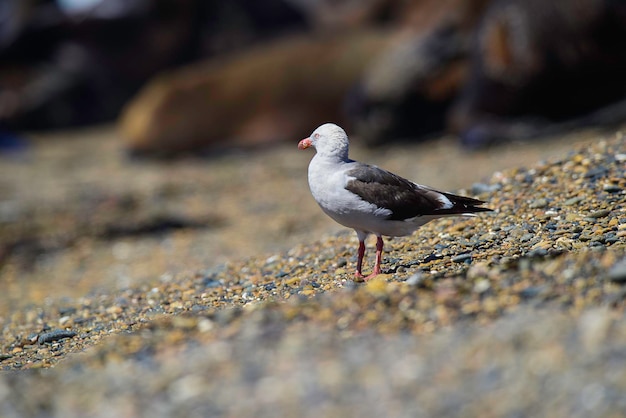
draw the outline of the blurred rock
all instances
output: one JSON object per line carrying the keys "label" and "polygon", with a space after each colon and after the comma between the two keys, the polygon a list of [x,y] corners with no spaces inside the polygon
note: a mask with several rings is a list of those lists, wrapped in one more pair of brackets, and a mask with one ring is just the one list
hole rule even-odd
{"label": "blurred rock", "polygon": [[469,66],[468,58],[473,34],[489,0],[450,0],[444,1],[428,0],[407,4],[395,42],[369,68],[361,84],[352,109],[352,115],[360,136],[369,143],[376,144],[395,138],[417,138],[443,131],[446,125],[446,112],[468,78]]}
{"label": "blurred rock", "polygon": [[365,67],[386,47],[390,38],[386,31],[365,31],[332,36],[300,37],[287,39],[162,75],[149,84],[125,109],[120,125],[127,148],[136,153],[166,154],[214,147],[239,146],[298,139],[319,124],[330,120],[344,122],[343,101],[362,74]]}
{"label": "blurred rock", "polygon": [[[551,2],[512,0],[451,0],[444,2],[419,2],[409,6],[402,23],[405,33],[372,67],[362,83],[360,101],[354,116],[361,135],[371,143],[379,143],[390,138],[416,138],[446,129],[459,134],[465,146],[482,147],[491,143],[535,136],[587,125],[604,125],[623,121],[626,117],[626,85],[622,76],[626,68],[626,51],[622,46],[626,38],[626,6],[623,2],[596,0],[562,0]],[[422,16],[421,21],[410,16]]]}
{"label": "blurred rock", "polygon": [[[499,0],[492,4],[478,28],[471,58],[471,73],[450,116],[450,128],[461,135],[464,144],[473,147],[515,138],[524,138],[582,125],[620,123],[626,118],[626,84],[623,75],[626,71],[626,50],[622,47],[626,41],[626,2],[606,0],[561,0],[552,2],[511,0]],[[609,106],[604,112],[597,110]]]}
{"label": "blurred rock", "polygon": [[[84,125],[113,120],[149,79],[158,76],[123,115],[122,130],[131,149],[170,152],[215,146],[223,147],[300,137],[321,121],[341,122],[371,145],[395,139],[421,139],[445,131],[457,134],[468,149],[495,143],[548,135],[588,125],[610,125],[626,121],[626,49],[626,3],[618,0],[424,0],[413,2],[398,0],[269,0],[262,3],[251,0],[221,1],[183,0],[92,0],[89,4],[68,0],[5,0],[0,10],[0,127],[7,130],[46,129]],[[389,38],[377,46],[351,46],[364,33],[385,29]],[[163,73],[209,58],[216,60],[205,69],[180,70],[180,75]],[[326,67],[338,68],[350,62],[345,74],[328,73]],[[324,86],[320,79],[342,78],[337,85]],[[246,68],[259,59],[258,69]],[[188,86],[170,88],[168,82]],[[198,87],[205,82],[211,92]],[[320,57],[310,59],[304,51]]]}
{"label": "blurred rock", "polygon": [[401,19],[405,11],[407,2],[400,0],[344,0],[340,1],[334,0],[286,0],[303,13],[312,27],[318,30],[331,31],[359,28],[368,25],[391,22],[396,22]]}
{"label": "blurred rock", "polygon": [[304,30],[305,21],[299,12],[283,0],[274,0],[261,3],[245,0],[224,2],[196,0],[96,0],[90,2],[39,0],[4,0],[0,9],[0,124],[11,129],[45,129],[87,125],[114,119],[125,102],[131,98],[146,80],[161,71],[227,51],[232,51],[284,33]]}

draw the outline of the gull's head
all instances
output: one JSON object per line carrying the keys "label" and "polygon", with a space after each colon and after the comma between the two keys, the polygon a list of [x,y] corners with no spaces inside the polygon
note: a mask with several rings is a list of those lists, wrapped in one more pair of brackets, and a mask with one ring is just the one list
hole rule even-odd
{"label": "gull's head", "polygon": [[300,149],[306,149],[310,147],[314,147],[319,155],[332,156],[344,159],[348,158],[349,143],[347,134],[342,128],[335,124],[331,123],[326,123],[314,130],[310,137],[304,139],[299,142],[298,147]]}

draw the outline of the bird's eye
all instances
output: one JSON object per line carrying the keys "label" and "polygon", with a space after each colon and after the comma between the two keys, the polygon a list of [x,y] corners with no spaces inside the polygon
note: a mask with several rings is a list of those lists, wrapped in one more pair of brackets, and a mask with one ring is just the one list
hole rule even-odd
{"label": "bird's eye", "polygon": [[313,135],[314,139],[318,139],[319,138],[319,134],[317,133],[316,133]]}

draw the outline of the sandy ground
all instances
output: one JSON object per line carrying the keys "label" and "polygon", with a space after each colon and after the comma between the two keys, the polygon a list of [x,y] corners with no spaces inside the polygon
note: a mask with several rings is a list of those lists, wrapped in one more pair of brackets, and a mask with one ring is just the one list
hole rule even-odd
{"label": "sandy ground", "polygon": [[[323,215],[309,194],[306,176],[307,165],[314,152],[296,150],[297,138],[292,143],[252,151],[241,150],[205,158],[187,158],[171,161],[135,161],[126,157],[113,127],[31,136],[32,145],[22,155],[0,157],[0,226],[8,257],[0,271],[3,286],[8,290],[0,298],[8,298],[2,306],[9,309],[17,303],[39,302],[48,297],[79,296],[92,289],[119,289],[156,279],[165,274],[207,269],[231,260],[262,254],[271,254],[345,230]],[[353,137],[351,157],[387,168],[417,182],[445,190],[470,189],[474,182],[486,181],[498,170],[527,165],[566,154],[574,145],[595,140],[597,132],[588,131],[562,137],[469,153],[459,148],[452,137],[419,144],[398,144],[376,149],[364,149]]]}
{"label": "sandy ground", "polygon": [[371,162],[433,187],[477,194],[496,210],[472,219],[450,218],[429,223],[412,236],[386,241],[382,275],[366,283],[354,282],[355,235],[326,219],[309,195],[305,171],[312,152],[298,152],[294,143],[266,149],[168,161],[134,161],[126,158],[112,129],[103,129],[35,137],[25,154],[1,157],[0,172],[0,417],[136,417],[261,416],[346,417],[483,416],[618,417],[624,412],[626,337],[624,327],[626,268],[626,136],[621,132],[589,131],[544,141],[464,154],[451,139],[366,150],[354,143],[353,157]]}

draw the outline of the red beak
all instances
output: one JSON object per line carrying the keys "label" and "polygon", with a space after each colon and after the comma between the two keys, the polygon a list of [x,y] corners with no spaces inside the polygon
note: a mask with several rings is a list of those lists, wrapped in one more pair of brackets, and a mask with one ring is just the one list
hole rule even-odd
{"label": "red beak", "polygon": [[305,138],[298,143],[298,149],[302,149],[300,150],[306,149],[312,146],[312,142],[311,142],[310,138]]}

